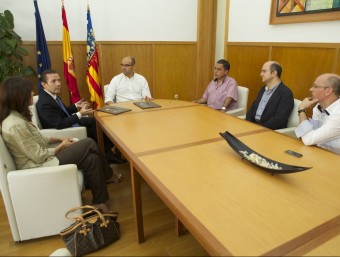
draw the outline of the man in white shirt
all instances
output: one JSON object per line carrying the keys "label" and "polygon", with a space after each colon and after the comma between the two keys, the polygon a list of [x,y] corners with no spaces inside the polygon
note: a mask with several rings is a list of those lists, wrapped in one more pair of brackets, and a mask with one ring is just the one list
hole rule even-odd
{"label": "man in white shirt", "polygon": [[[334,152],[340,155],[340,102],[339,98],[340,92],[340,76],[336,74],[327,73],[318,76],[310,90],[312,97],[306,98],[302,101],[298,109],[298,114],[300,119],[300,123],[295,132],[297,136],[301,138],[305,145],[316,145]],[[317,103],[317,104],[313,109],[313,117],[309,120],[306,114],[306,109],[312,106]]]}
{"label": "man in white shirt", "polygon": [[120,64],[122,71],[122,73],[116,76],[112,79],[110,83],[107,91],[105,95],[105,102],[107,105],[111,104],[115,102],[119,102],[137,100],[152,100],[152,99],[148,84],[145,78],[139,74],[134,72],[135,62],[135,58],[131,56],[127,56],[122,59],[122,63]]}

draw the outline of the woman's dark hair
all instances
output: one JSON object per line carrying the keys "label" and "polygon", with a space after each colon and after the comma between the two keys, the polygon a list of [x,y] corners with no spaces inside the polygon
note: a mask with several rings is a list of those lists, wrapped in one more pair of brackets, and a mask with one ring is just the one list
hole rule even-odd
{"label": "woman's dark hair", "polygon": [[2,82],[0,89],[0,124],[8,117],[11,111],[16,111],[23,115],[28,121],[32,121],[32,116],[29,108],[33,86],[31,82],[28,79],[20,77],[11,77]]}

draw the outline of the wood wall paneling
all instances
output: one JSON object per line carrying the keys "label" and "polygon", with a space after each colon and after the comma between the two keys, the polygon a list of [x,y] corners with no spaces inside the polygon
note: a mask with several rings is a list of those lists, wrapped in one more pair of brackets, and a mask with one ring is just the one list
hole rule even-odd
{"label": "wood wall paneling", "polygon": [[230,63],[231,66],[229,75],[236,79],[236,80],[240,86],[244,86],[249,88],[248,107],[255,99],[259,91],[263,84],[260,74],[263,65],[269,58],[269,54],[270,50],[269,47],[261,46],[237,45],[226,45],[227,50],[228,48],[227,54],[225,57]]}
{"label": "wood wall paneling", "polygon": [[279,62],[282,66],[283,70],[281,79],[292,89],[295,98],[302,99],[310,95],[309,89],[316,77],[323,73],[335,73],[340,74],[340,53],[339,55],[340,44],[306,43],[273,43],[235,42],[225,44],[226,54],[225,58],[229,60],[231,64],[230,76],[234,77],[238,81],[239,85],[244,85],[250,89],[248,103],[248,107],[254,101],[260,88],[263,84],[261,80],[260,73],[263,63],[269,60],[274,60]]}
{"label": "wood wall paneling", "polygon": [[[190,101],[195,98],[196,79],[197,77],[196,63],[197,51],[196,42],[173,42],[169,43],[163,42],[97,42],[99,53],[101,84],[105,85],[109,83],[113,77],[121,72],[120,64],[123,57],[130,55],[134,56],[136,60],[136,65],[135,70],[147,79],[151,92],[154,98],[173,98],[175,94],[179,94],[180,99]],[[72,42],[71,46],[75,62],[76,73],[78,88],[81,97],[90,100],[90,96],[86,79],[87,60],[86,53],[86,46],[85,42]],[[64,78],[63,71],[62,48],[62,42],[48,42],[48,45],[52,68],[59,72],[62,83],[60,97],[65,103],[69,103],[69,91]],[[29,50],[29,56],[25,58],[25,63],[32,66],[36,71],[35,42],[25,43],[25,47]],[[35,86],[37,83],[37,78],[31,78]],[[33,90],[37,93],[37,87]]]}
{"label": "wood wall paneling", "polygon": [[[23,56],[23,62],[25,66],[31,66],[36,72],[36,49],[35,44],[29,43],[24,42],[22,46],[24,48],[28,51],[28,55],[27,56]],[[36,77],[30,77],[29,79],[32,83],[34,92],[37,92],[37,81]]]}
{"label": "wood wall paneling", "polygon": [[294,98],[302,100],[306,97],[310,96],[309,89],[312,85],[316,77],[323,73],[336,72],[333,70],[334,64],[334,57],[336,53],[335,49],[330,48],[308,47],[298,47],[274,46],[272,49],[272,59],[278,61],[282,67],[282,81],[293,90]]}
{"label": "wood wall paneling", "polygon": [[155,90],[155,96],[158,98],[166,98],[173,99],[175,94],[178,94],[179,99],[191,101],[195,99],[196,71],[196,44],[192,44],[188,45],[155,45],[154,50],[154,60],[155,82],[156,87]]}
{"label": "wood wall paneling", "polygon": [[335,64],[336,62],[334,69],[336,73],[340,75],[340,51],[338,47],[336,50],[337,52],[335,58]]}
{"label": "wood wall paneling", "polygon": [[217,0],[199,0],[198,4],[197,45],[197,59],[196,66],[197,64],[196,94],[195,98],[201,98],[207,86],[212,79],[214,74],[213,71],[215,60],[214,61],[215,51],[215,38],[216,27],[217,5]]}
{"label": "wood wall paneling", "polygon": [[112,78],[117,75],[121,73],[121,69],[120,64],[122,59],[126,56],[134,56],[136,61],[135,71],[145,77],[148,82],[152,94],[154,93],[153,62],[153,50],[152,43],[144,44],[136,43],[120,43],[104,42],[100,42],[100,68],[102,80],[103,85],[109,84]]}
{"label": "wood wall paneling", "polygon": [[[75,59],[74,62],[75,62],[76,74],[78,90],[81,97],[89,101],[90,101],[90,94],[88,88],[87,81],[86,83],[87,62],[87,52],[86,48],[87,46],[85,42],[76,42],[72,43],[72,52]],[[66,84],[63,84],[63,89],[68,91]],[[63,76],[63,71],[62,69],[61,76]],[[69,96],[68,93],[67,96]]]}
{"label": "wood wall paneling", "polygon": [[[179,94],[180,99],[190,101],[195,98],[201,97],[206,87],[213,77],[213,71],[214,63],[213,56],[209,59],[212,53],[211,48],[206,47],[203,38],[200,43],[192,42],[97,42],[100,50],[100,72],[103,85],[109,83],[113,76],[121,72],[119,65],[123,56],[132,55],[136,57],[136,71],[147,78],[152,94],[156,98],[173,98],[175,93]],[[295,98],[302,99],[309,95],[308,91],[317,76],[323,73],[330,72],[340,73],[340,44],[304,43],[265,43],[243,42],[226,42],[225,47],[225,58],[231,62],[230,76],[234,77],[240,85],[247,86],[250,90],[248,105],[253,102],[262,84],[260,73],[263,63],[269,60],[277,60],[283,66],[282,80],[292,89]],[[75,60],[78,88],[82,97],[89,100],[90,98],[86,81],[86,42],[72,42],[72,49]],[[48,42],[52,67],[58,71],[62,80],[61,98],[65,103],[69,102],[69,92],[63,77],[62,48],[62,42]],[[24,46],[29,52],[29,56],[24,57],[24,63],[36,69],[35,42],[24,42]],[[31,78],[34,85],[37,93],[37,78]],[[205,50],[206,54],[204,58],[198,53]]]}

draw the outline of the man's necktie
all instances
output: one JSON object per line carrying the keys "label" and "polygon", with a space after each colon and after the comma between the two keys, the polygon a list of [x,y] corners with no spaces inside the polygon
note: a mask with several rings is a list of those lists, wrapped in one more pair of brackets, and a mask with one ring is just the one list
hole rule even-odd
{"label": "man's necktie", "polygon": [[[56,97],[56,100],[58,104],[60,107],[69,118],[70,116],[70,115],[63,104],[59,97]],[[80,124],[76,123],[77,124],[73,124],[72,127],[80,127]]]}
{"label": "man's necktie", "polygon": [[59,97],[56,97],[56,100],[61,109],[62,109],[67,116],[71,116],[70,115],[63,104]]}

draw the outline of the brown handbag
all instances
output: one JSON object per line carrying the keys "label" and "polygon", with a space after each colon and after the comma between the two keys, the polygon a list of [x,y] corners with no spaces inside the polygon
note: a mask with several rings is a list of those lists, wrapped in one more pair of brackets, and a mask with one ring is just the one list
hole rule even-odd
{"label": "brown handbag", "polygon": [[[120,238],[120,226],[117,221],[118,213],[102,213],[97,209],[87,204],[86,206],[78,207],[72,209],[66,212],[65,217],[71,220],[75,220],[75,222],[67,228],[61,231],[60,234],[66,245],[66,246],[73,256],[82,256],[91,253],[108,245],[116,241]],[[79,211],[84,209],[91,209],[83,214],[79,214]],[[77,216],[69,217],[70,213],[76,213],[78,210]]]}

